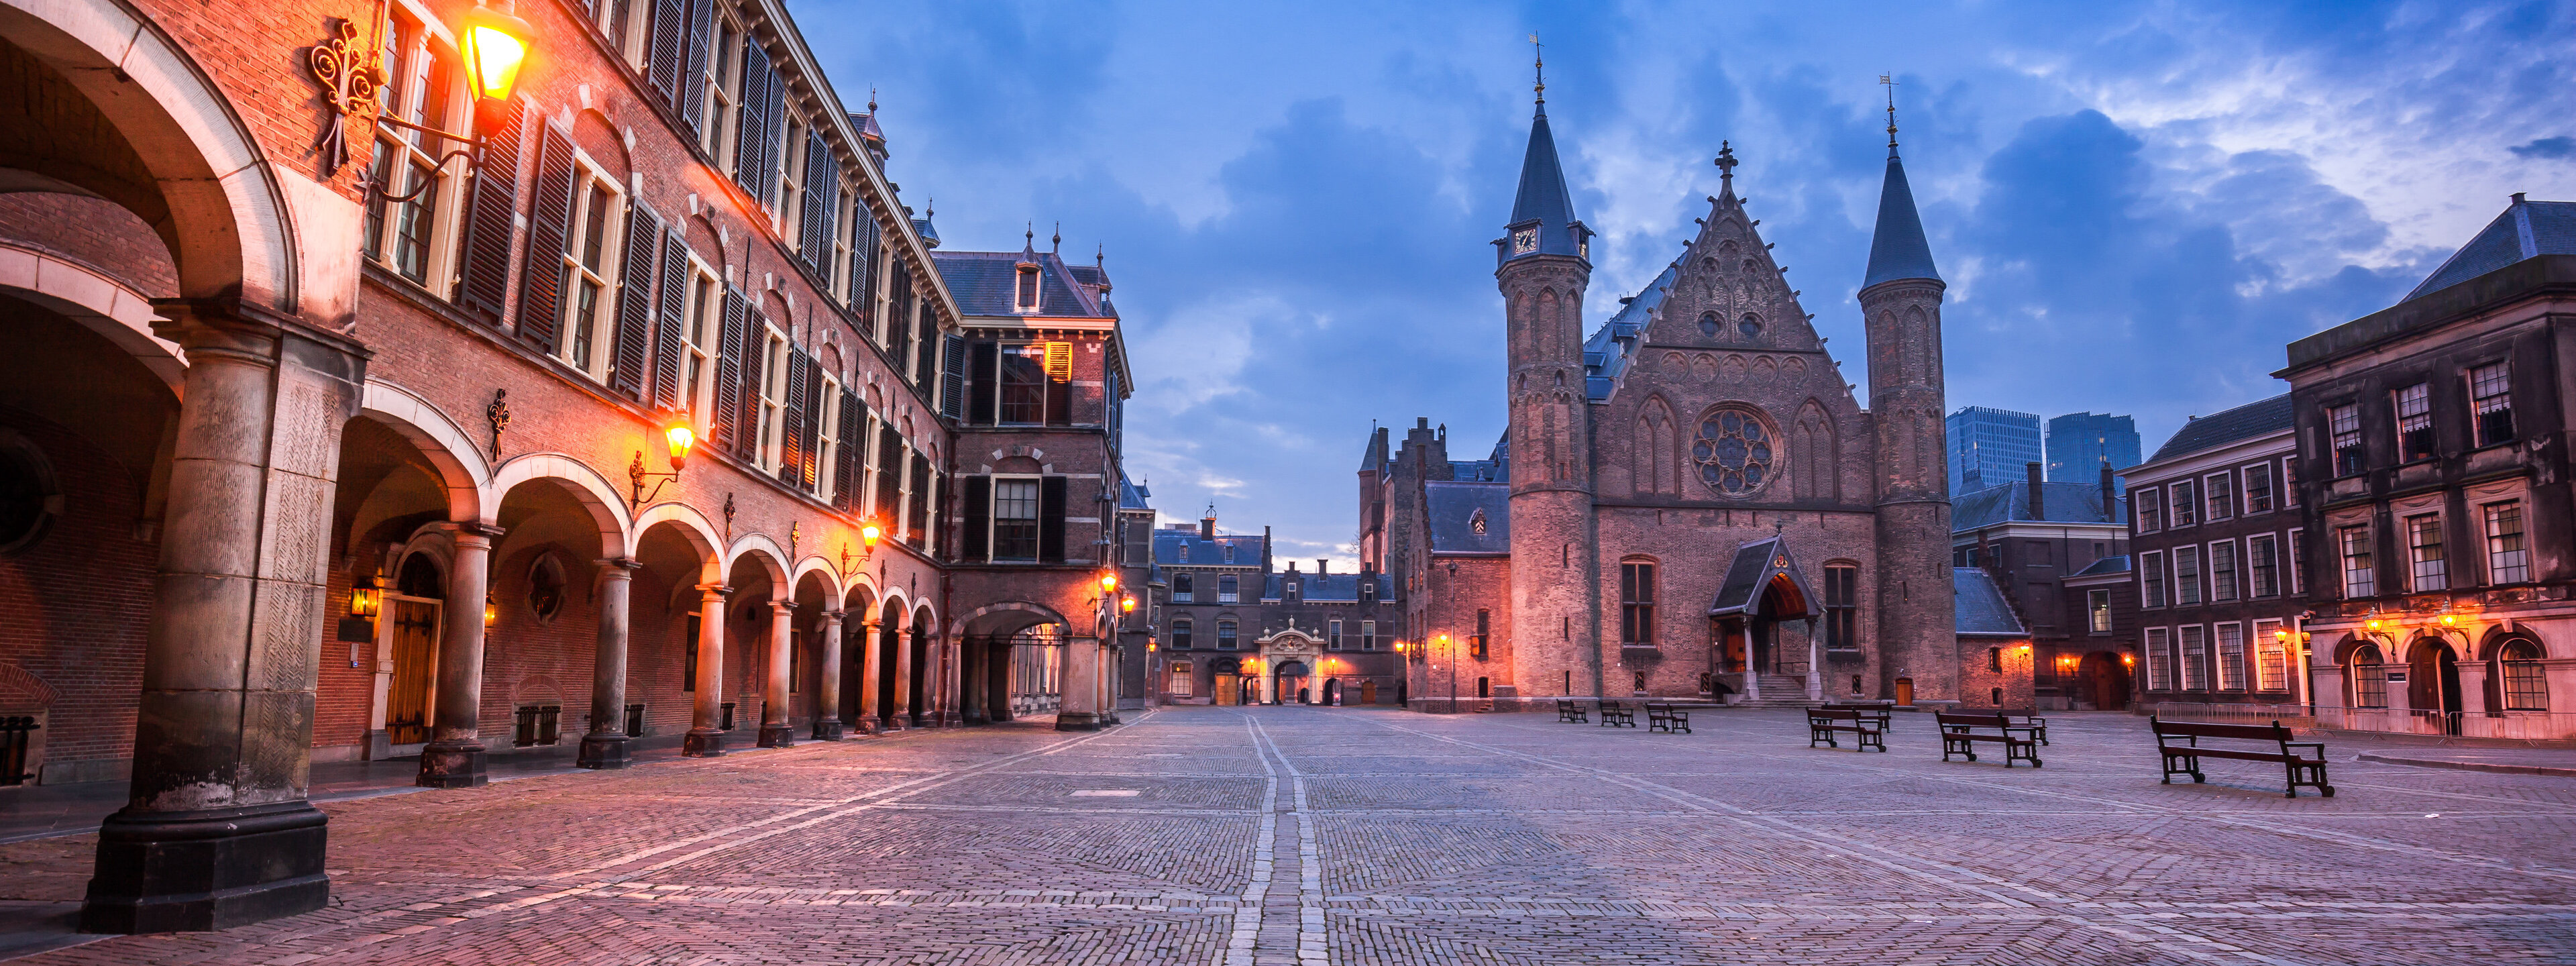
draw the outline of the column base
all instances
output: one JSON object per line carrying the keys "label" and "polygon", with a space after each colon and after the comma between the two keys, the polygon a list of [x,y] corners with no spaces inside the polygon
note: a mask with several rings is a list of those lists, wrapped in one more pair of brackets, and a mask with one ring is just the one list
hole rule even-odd
{"label": "column base", "polygon": [[184,812],[116,812],[101,826],[95,869],[81,913],[81,931],[91,933],[145,933],[216,930],[324,908],[331,886],[324,870],[327,816],[302,799],[269,805]]}
{"label": "column base", "polygon": [[813,722],[811,736],[815,741],[837,742],[844,738],[844,725],[836,719],[823,719]]}
{"label": "column base", "polygon": [[778,748],[793,747],[796,743],[792,726],[785,724],[772,725],[764,724],[760,729],[756,746],[766,748]]}
{"label": "column base", "polygon": [[684,738],[682,753],[685,757],[721,757],[727,753],[724,747],[723,731],[716,729],[702,729],[692,729]]}
{"label": "column base", "polygon": [[488,782],[486,771],[487,750],[479,742],[469,740],[447,742],[433,741],[426,745],[421,755],[421,764],[416,783],[419,787],[438,788],[461,788],[484,787]]}
{"label": "column base", "polygon": [[631,738],[622,732],[586,734],[581,740],[577,761],[578,767],[604,770],[625,768],[632,765]]}
{"label": "column base", "polygon": [[1088,712],[1062,712],[1057,715],[1054,731],[1097,731],[1106,725],[1097,714]]}

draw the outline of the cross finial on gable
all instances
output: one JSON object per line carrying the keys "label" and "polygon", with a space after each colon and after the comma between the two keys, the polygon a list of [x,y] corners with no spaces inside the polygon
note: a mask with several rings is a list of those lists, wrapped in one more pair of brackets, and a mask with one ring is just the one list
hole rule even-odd
{"label": "cross finial on gable", "polygon": [[1714,160],[1715,166],[1720,167],[1722,180],[1731,181],[1732,169],[1740,163],[1731,151],[1731,142],[1721,141],[1721,151]]}
{"label": "cross finial on gable", "polygon": [[1534,93],[1536,97],[1536,103],[1544,104],[1544,76],[1543,45],[1540,41],[1538,34],[1534,32],[1529,35],[1529,41],[1534,46],[1535,74]]}
{"label": "cross finial on gable", "polygon": [[1887,88],[1887,105],[1886,110],[1888,121],[1886,130],[1889,136],[1891,149],[1896,146],[1896,139],[1897,127],[1895,121],[1895,111],[1893,103],[1893,87],[1900,83],[1894,80],[1891,74],[1882,74],[1878,81]]}

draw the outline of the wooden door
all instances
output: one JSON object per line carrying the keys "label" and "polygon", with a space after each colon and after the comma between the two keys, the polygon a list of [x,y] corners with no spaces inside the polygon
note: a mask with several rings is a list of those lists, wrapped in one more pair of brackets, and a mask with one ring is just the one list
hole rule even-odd
{"label": "wooden door", "polygon": [[1361,687],[1361,705],[1373,705],[1377,703],[1377,683],[1372,679],[1363,681]]}
{"label": "wooden door", "polygon": [[393,600],[393,670],[388,692],[386,728],[390,744],[424,743],[428,737],[428,702],[431,684],[434,679],[439,603],[426,601]]}
{"label": "wooden door", "polygon": [[1895,703],[1900,706],[1912,706],[1914,698],[1914,686],[1910,678],[1898,678],[1894,683]]}

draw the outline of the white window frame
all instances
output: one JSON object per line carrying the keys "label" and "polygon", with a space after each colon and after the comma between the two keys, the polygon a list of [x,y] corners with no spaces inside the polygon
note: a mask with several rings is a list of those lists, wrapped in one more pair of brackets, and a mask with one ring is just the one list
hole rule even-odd
{"label": "white window frame", "polygon": [[[2174,607],[2204,606],[2208,601],[2205,582],[2206,569],[2203,565],[2202,548],[2198,545],[2184,545],[2170,548],[2173,569],[2174,595]],[[2185,563],[2186,559],[2190,562],[2187,574]],[[2191,578],[2187,585],[2185,577]]]}
{"label": "white window frame", "polygon": [[1343,650],[1343,620],[1338,618],[1328,620],[1327,638],[1329,650],[1338,651]]}
{"label": "white window frame", "polygon": [[[421,187],[417,178],[425,171],[438,182],[409,203],[370,200],[366,216],[381,215],[383,223],[371,237],[362,239],[362,250],[392,273],[449,298],[457,273],[458,243],[462,235],[463,179],[452,176],[456,167],[439,165],[446,151],[463,146],[425,133],[376,124],[374,165],[405,164],[404,176],[384,189],[393,195],[408,194]],[[415,18],[415,9],[405,4],[394,13],[395,39],[403,45],[397,65],[405,76],[394,78],[385,112],[410,123],[453,130],[471,115],[471,92],[450,33],[443,24]],[[397,259],[403,217],[426,206],[429,227],[418,277],[404,271]],[[434,66],[446,67],[445,104],[432,116],[428,75]]]}
{"label": "white window frame", "polygon": [[[2249,517],[2272,512],[2281,505],[2279,501],[2280,475],[2274,471],[2273,461],[2266,461],[2240,466],[2237,471],[2237,499],[2240,515]],[[2254,507],[2254,490],[2250,482],[2258,472],[2265,481],[2264,495],[2265,505],[2260,508]]]}
{"label": "white window frame", "polygon": [[[2531,562],[2528,515],[2523,505],[2525,501],[2518,497],[2511,499],[2479,503],[2481,543],[2484,554],[2489,586],[2530,582]],[[2503,536],[2496,531],[2496,511],[2510,507],[2516,516],[2516,548],[2509,551],[2496,549]],[[2521,572],[2516,579],[2506,579],[2508,566]],[[2501,559],[2508,553],[2514,556],[2515,562],[2509,565]]]}
{"label": "white window frame", "polygon": [[715,270],[692,252],[688,255],[689,273],[683,308],[680,389],[682,404],[704,439],[712,408],[722,322],[723,284]]}
{"label": "white window frame", "polygon": [[701,146],[713,161],[718,172],[728,174],[733,171],[737,151],[742,61],[747,42],[745,30],[729,12],[719,10],[711,26],[707,74],[699,78],[705,100],[701,118]]}
{"label": "white window frame", "polygon": [[763,201],[774,205],[774,220],[779,236],[793,246],[801,241],[802,217],[802,196],[805,182],[806,138],[809,127],[800,115],[791,110],[783,113],[787,125],[777,163],[775,197]]}
{"label": "white window frame", "polygon": [[2168,692],[2173,690],[2173,661],[2171,629],[2163,627],[2154,627],[2142,629],[2142,644],[2147,653],[2147,691]]}
{"label": "white window frame", "polygon": [[2170,577],[2165,572],[2167,553],[2161,550],[2143,551],[2139,554],[2138,581],[2142,609],[2160,609],[2168,606],[2168,596],[2165,592],[2170,582]]}
{"label": "white window frame", "polygon": [[[592,0],[591,6],[595,24],[619,57],[631,67],[640,71],[649,68],[644,60],[645,46],[653,4],[652,0]],[[620,8],[626,9],[625,23],[621,26],[616,20]]]}
{"label": "white window frame", "polygon": [[1363,619],[1360,624],[1361,651],[1368,652],[1377,650],[1376,641],[1376,621],[1372,619]]}
{"label": "white window frame", "polygon": [[2164,525],[2169,529],[2180,529],[2200,524],[2200,493],[2196,480],[2187,478],[2169,482],[2165,488],[2168,498],[2166,507],[2167,517]]}
{"label": "white window frame", "polygon": [[2111,634],[2115,622],[2112,611],[2112,591],[2108,588],[2087,589],[2086,609],[2089,634]]}
{"label": "white window frame", "polygon": [[865,209],[855,186],[843,178],[838,197],[842,199],[840,210],[834,213],[836,221],[831,262],[824,272],[828,289],[842,306],[856,308],[855,299],[862,286],[858,285],[855,274],[845,271],[853,251],[860,218]]}
{"label": "white window frame", "polygon": [[2177,654],[2178,690],[2186,692],[2208,691],[2208,669],[2206,661],[2210,644],[2207,625],[2188,624],[2175,627],[2175,641]]}
{"label": "white window frame", "polygon": [[773,473],[783,465],[786,428],[784,418],[788,406],[789,372],[792,356],[788,335],[773,324],[762,331],[758,391],[759,400],[757,454],[760,468]]}
{"label": "white window frame", "polygon": [[2304,595],[2304,527],[2292,527],[2287,532],[2287,540],[2283,548],[2283,565],[2289,575],[2287,583],[2291,595]]}
{"label": "white window frame", "polygon": [[[2448,590],[2452,584],[2443,513],[2436,511],[2406,515],[2400,518],[2405,546],[2409,592],[2426,593]],[[2426,560],[2419,554],[2424,547],[2418,544],[2418,523],[2429,519],[2432,539],[2431,548],[2439,559]],[[2427,563],[2437,566],[2441,572],[2428,580],[2424,572]]]}
{"label": "white window frame", "polygon": [[[596,381],[605,381],[614,362],[613,340],[621,295],[626,187],[584,152],[576,149],[565,251],[559,254],[558,329],[553,355]],[[598,224],[600,240],[596,266],[584,264],[583,257],[593,225]],[[584,283],[595,283],[600,287],[587,319],[582,318],[581,293]]]}
{"label": "white window frame", "polygon": [[[2208,523],[2231,519],[2236,516],[2237,497],[2232,473],[2228,472],[2208,473],[2200,481],[2200,496],[2203,514],[2202,522]],[[2227,493],[2222,497],[2216,494],[2211,486],[2213,482],[2227,489]]]}
{"label": "white window frame", "polygon": [[[2240,621],[2226,621],[2212,625],[2209,644],[2214,673],[2212,677],[2215,691],[2240,692],[2247,690],[2246,641],[2244,637],[2244,624]],[[2234,652],[2231,657],[2228,641],[2232,634],[2234,641]]]}
{"label": "white window frame", "polygon": [[[2250,534],[2246,538],[2246,586],[2248,599],[2262,599],[2280,596],[2283,589],[2282,573],[2287,568],[2278,537],[2271,533]],[[2261,570],[2257,562],[2257,544],[2270,547],[2272,576],[2270,588],[2266,590],[2260,579]]]}
{"label": "white window frame", "polygon": [[[985,515],[987,529],[986,544],[988,558],[996,562],[1033,563],[1043,558],[1044,524],[1044,476],[1029,474],[998,474],[991,477],[992,482],[987,499],[991,502]],[[1025,518],[1033,528],[1029,555],[1025,557],[1005,557],[1000,554],[998,531],[1003,496],[1002,491],[1005,484],[1029,486],[1030,515]],[[908,480],[904,484],[904,495],[898,502],[898,516],[909,503]],[[903,461],[908,466],[910,460],[908,446]],[[908,469],[897,469],[904,478],[909,476]],[[889,533],[900,533],[905,531],[893,530]]]}
{"label": "white window frame", "polygon": [[[2339,572],[2342,576],[2343,595],[2347,600],[2376,597],[2376,572],[2375,535],[2367,522],[2358,524],[2339,525],[2334,528],[2335,551],[2339,565]],[[2359,531],[2360,554],[2353,553],[2353,531]],[[2361,589],[2355,593],[2355,573],[2360,574]],[[2357,569],[2353,563],[2358,558],[2368,561]]]}
{"label": "white window frame", "polygon": [[[2514,427],[2514,435],[2500,439],[2487,437],[2480,418],[2490,409],[2486,405],[2487,400],[2500,400],[2496,407],[2511,413],[2513,406],[2513,387],[2512,372],[2507,359],[2468,367],[2463,374],[2463,381],[2469,395],[2471,425],[2474,444],[2481,448],[2511,442],[2521,437],[2522,429],[2519,425]],[[2499,392],[2485,396],[2478,395],[2478,372],[2491,368],[2503,368],[2502,388]]]}
{"label": "white window frame", "polygon": [[[2231,603],[2245,598],[2244,572],[2237,554],[2237,541],[2232,539],[2213,541],[2207,544],[2203,558],[2204,572],[2207,578],[2205,599],[2212,603]],[[2223,585],[2219,578],[2223,572],[2227,579]],[[2220,564],[2223,560],[2226,565],[2223,571]]]}
{"label": "white window frame", "polygon": [[816,424],[817,496],[828,503],[838,492],[841,482],[837,475],[837,454],[842,444],[839,421],[841,415],[839,402],[841,385],[837,375],[824,371],[818,365],[816,372],[822,383],[818,396],[819,411],[809,412],[808,418]]}
{"label": "white window frame", "polygon": [[2252,634],[2251,644],[2255,652],[2253,675],[2249,683],[2251,689],[2264,693],[2283,693],[2289,690],[2287,650],[2287,642],[2279,636],[2281,621],[2277,619],[2257,619],[2251,622]]}
{"label": "white window frame", "polygon": [[[2391,442],[2400,464],[2438,458],[2440,454],[2438,437],[2420,457],[2410,454],[2405,441],[2410,420],[2415,421],[2428,433],[2433,432],[2433,415],[2431,411],[2431,387],[2429,382],[2419,382],[2390,389],[2389,400],[2391,411],[2393,436]],[[2409,392],[2416,394],[2414,402],[2420,406],[2420,411],[2409,413]]]}
{"label": "white window frame", "polygon": [[2133,508],[2143,502],[2151,512],[2157,524],[2151,527],[2146,524],[2150,514],[2133,512],[2133,531],[2140,534],[2158,532],[2164,529],[2167,522],[2165,514],[2162,509],[2165,493],[2161,486],[2153,487],[2132,487],[2131,494]]}

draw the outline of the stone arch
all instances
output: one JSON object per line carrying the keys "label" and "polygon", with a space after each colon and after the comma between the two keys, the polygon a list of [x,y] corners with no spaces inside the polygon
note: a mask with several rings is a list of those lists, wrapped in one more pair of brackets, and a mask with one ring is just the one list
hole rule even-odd
{"label": "stone arch", "polygon": [[2550,658],[2550,649],[2541,636],[2526,628],[2499,623],[2489,628],[2481,637],[2475,649],[2476,661],[2492,661],[2498,659],[2505,643],[2518,641],[2527,644],[2536,650],[2541,659]]}
{"label": "stone arch", "polygon": [[711,522],[693,508],[678,502],[656,503],[636,517],[633,527],[639,545],[645,532],[658,525],[669,522],[697,552],[702,564],[700,583],[720,582],[725,578],[724,561],[720,551],[724,546]]}
{"label": "stone arch", "polygon": [[181,393],[186,366],[184,353],[177,344],[159,338],[150,329],[156,315],[147,296],[82,264],[56,257],[36,249],[0,241],[0,248],[12,256],[0,264],[0,291],[48,309],[101,336],[132,357],[163,382],[174,395]]}
{"label": "stone arch", "polygon": [[507,491],[493,488],[492,474],[477,445],[436,406],[400,387],[371,376],[363,387],[360,415],[380,423],[412,443],[437,470],[448,495],[450,520],[486,520],[487,505]]}
{"label": "stone arch", "polygon": [[773,585],[775,600],[791,600],[793,584],[788,580],[787,553],[765,534],[753,533],[738,538],[723,554],[723,572],[730,574],[735,564],[748,555],[766,570]]}
{"label": "stone arch", "polygon": [[808,574],[820,574],[824,585],[837,590],[843,583],[843,578],[834,567],[829,560],[819,554],[810,554],[800,560],[796,561],[791,569],[789,582],[791,585],[801,583]]}
{"label": "stone arch", "polygon": [[14,663],[0,664],[0,710],[35,710],[48,708],[57,701],[57,692],[47,681]]}
{"label": "stone arch", "polygon": [[[358,206],[306,178],[282,179],[224,93],[158,24],[117,0],[6,0],[0,3],[0,36],[56,75],[96,113],[105,130],[59,133],[95,142],[72,147],[65,157],[0,157],[0,166],[24,172],[42,190],[66,190],[101,197],[128,208],[150,225],[170,249],[180,296],[190,298],[240,297],[248,302],[341,325],[354,309],[355,271],[346,271],[347,289],[308,298],[302,290],[303,253],[295,208],[354,231]],[[314,236],[334,259],[345,258],[341,234],[323,229]],[[79,156],[82,146],[107,153],[97,157]]]}
{"label": "stone arch", "polygon": [[634,545],[625,495],[618,492],[604,476],[576,458],[556,453],[535,453],[513,458],[500,466],[487,488],[481,523],[496,524],[501,502],[511,490],[523,483],[540,479],[556,481],[588,512],[599,531],[602,551],[612,556],[632,556]]}

